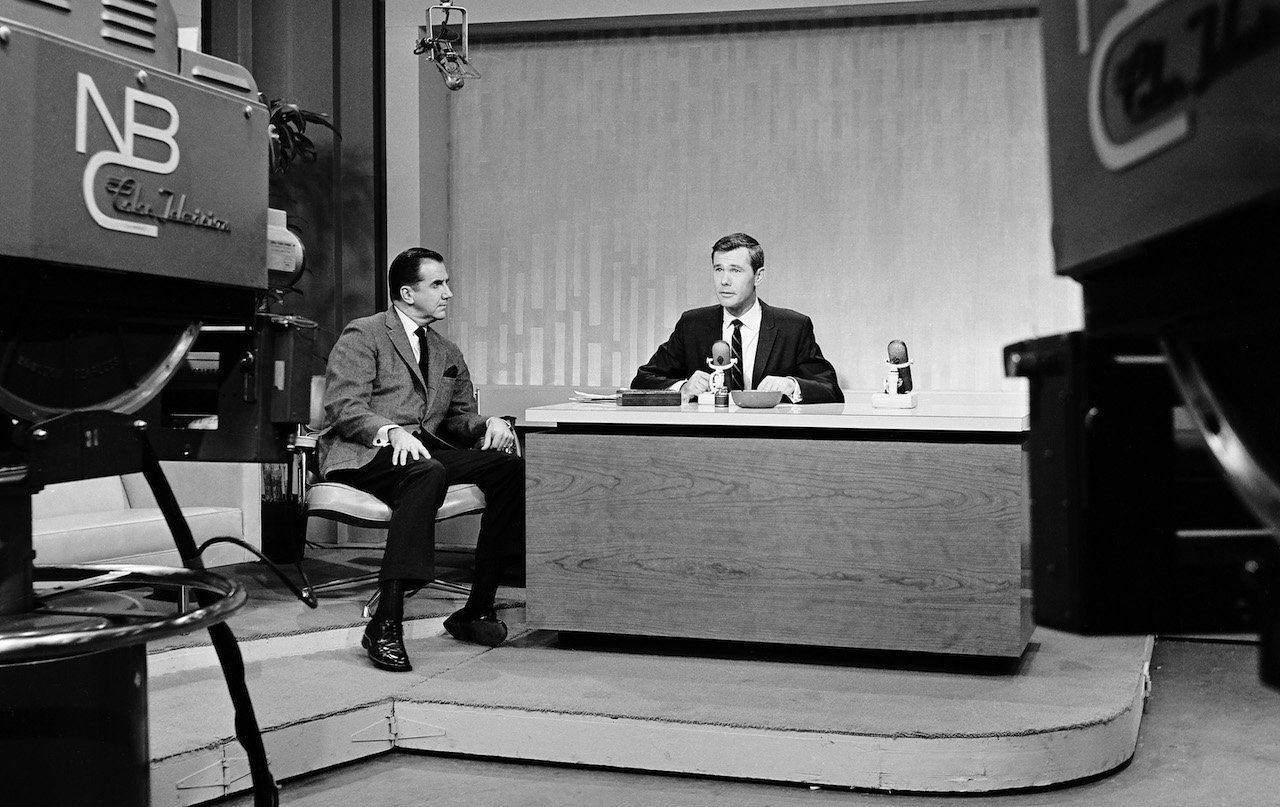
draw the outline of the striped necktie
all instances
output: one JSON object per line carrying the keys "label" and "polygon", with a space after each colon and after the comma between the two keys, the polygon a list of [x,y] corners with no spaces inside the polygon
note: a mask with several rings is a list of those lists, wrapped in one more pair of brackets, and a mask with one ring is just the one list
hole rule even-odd
{"label": "striped necktie", "polygon": [[731,339],[731,357],[737,360],[729,372],[729,389],[745,390],[744,378],[743,351],[741,329],[742,324],[741,320],[735,318],[730,322],[733,329]]}

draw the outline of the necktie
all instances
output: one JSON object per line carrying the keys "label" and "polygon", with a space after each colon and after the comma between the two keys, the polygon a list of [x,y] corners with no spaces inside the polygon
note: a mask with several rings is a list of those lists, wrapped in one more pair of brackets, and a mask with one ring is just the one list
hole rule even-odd
{"label": "necktie", "polygon": [[729,389],[745,390],[742,353],[743,353],[741,330],[742,322],[736,318],[730,322],[732,327],[731,346],[731,352],[732,358],[737,360],[729,372]]}
{"label": "necktie", "polygon": [[415,331],[419,344],[419,357],[418,364],[424,381],[428,380],[428,352],[426,332],[425,327],[419,326]]}

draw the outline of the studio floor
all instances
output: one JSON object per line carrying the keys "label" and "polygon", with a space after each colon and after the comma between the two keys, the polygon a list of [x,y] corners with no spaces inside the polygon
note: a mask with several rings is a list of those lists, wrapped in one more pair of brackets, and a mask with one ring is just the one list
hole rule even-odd
{"label": "studio floor", "polygon": [[[513,633],[509,648],[494,651],[463,645],[441,635],[439,621],[457,604],[452,595],[426,591],[411,602],[407,632],[416,667],[411,680],[371,669],[358,651],[359,602],[368,591],[335,592],[310,612],[247,569],[251,601],[231,622],[244,647],[249,682],[284,805],[469,805],[691,805],[882,804],[923,805],[952,800],[1023,805],[1247,805],[1280,803],[1273,782],[1280,765],[1280,693],[1257,681],[1257,649],[1248,636],[1220,639],[1160,637],[1141,654],[1139,640],[1076,646],[1074,638],[1041,632],[1018,670],[969,664],[950,670],[916,658],[897,680],[895,660],[868,656],[780,658],[768,650],[714,649],[713,658],[689,657],[689,645],[614,646],[597,642],[568,647],[523,626],[522,589],[503,589],[500,601]],[[1040,730],[1043,713],[1075,725],[1093,700],[1105,716],[1115,687],[1086,669],[1136,665],[1149,669],[1150,691],[1126,761],[1068,785],[947,795],[895,792],[890,778],[876,787],[761,781],[792,749],[779,745],[778,760],[760,752],[759,738],[811,724],[814,732],[880,735],[896,722],[924,726],[972,725],[982,735],[1004,715],[1027,715],[1029,736]],[[150,649],[153,804],[254,804],[248,792],[221,798],[193,770],[234,770],[237,761],[225,705],[219,705],[220,672],[198,659],[209,652],[195,636]],[[644,733],[658,720],[707,729],[743,687],[757,687],[759,702],[742,706],[713,741],[748,767],[706,759],[678,733]],[[563,737],[600,731],[599,721],[643,721],[626,754],[592,756]],[[1086,672],[1063,698],[1041,707],[1035,682],[1014,680],[1033,670],[1053,680]],[[397,742],[378,736],[387,721],[377,710],[394,701]],[[531,761],[558,758],[547,745],[567,745],[585,764]],[[1094,745],[1116,741],[1096,727],[1081,736]],[[817,768],[825,751],[792,743]],[[556,687],[572,691],[572,710],[556,705]],[[681,754],[691,757],[686,773],[619,770],[626,767],[681,771]],[[366,744],[356,757],[333,748],[362,740]],[[682,682],[670,695],[649,680]],[[628,708],[601,703],[625,693]],[[232,789],[248,786],[242,771]],[[192,702],[204,702],[197,720]],[[640,764],[624,763],[633,751]]]}
{"label": "studio floor", "polygon": [[[429,804],[439,807],[596,807],[603,804],[613,807],[760,807],[796,805],[881,805],[887,807],[935,807],[940,803],[1019,805],[1030,807],[1140,807],[1174,805],[1205,807],[1248,807],[1277,804],[1276,771],[1280,769],[1280,692],[1260,686],[1256,673],[1256,648],[1247,644],[1159,638],[1154,650],[1152,691],[1132,761],[1115,772],[1087,782],[1047,790],[973,796],[907,795],[838,790],[528,764],[395,752],[284,783],[280,803],[302,807],[344,807],[353,803],[393,807]],[[253,798],[245,795],[218,802],[232,807],[250,807]]]}

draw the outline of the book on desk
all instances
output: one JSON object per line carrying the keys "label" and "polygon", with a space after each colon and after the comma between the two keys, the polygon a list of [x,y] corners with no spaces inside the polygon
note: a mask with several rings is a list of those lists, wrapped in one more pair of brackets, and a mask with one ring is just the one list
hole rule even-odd
{"label": "book on desk", "polygon": [[619,389],[617,399],[618,406],[681,406],[683,402],[682,395],[678,390],[662,389]]}

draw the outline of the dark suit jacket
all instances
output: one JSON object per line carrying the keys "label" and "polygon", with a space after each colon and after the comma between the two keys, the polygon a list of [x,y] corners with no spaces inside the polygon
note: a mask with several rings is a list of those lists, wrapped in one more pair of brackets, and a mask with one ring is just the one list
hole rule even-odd
{"label": "dark suit jacket", "polygon": [[[788,309],[769,306],[761,300],[761,325],[754,365],[753,384],[770,375],[795,377],[800,385],[802,403],[844,402],[833,366],[824,357],[815,339],[813,325],[809,317]],[[722,339],[723,306],[714,305],[683,312],[666,344],[660,346],[648,363],[640,367],[631,384],[632,389],[653,389],[668,388],[677,382],[686,380],[697,370],[707,371],[712,343]]]}
{"label": "dark suit jacket", "polygon": [[347,325],[328,358],[324,399],[325,425],[318,442],[319,466],[322,475],[338,469],[357,468],[367,464],[379,450],[372,445],[380,428],[388,423],[417,429],[429,451],[435,442],[470,447],[484,432],[486,418],[477,413],[475,392],[460,348],[428,327],[428,374],[424,380],[398,314],[391,308],[384,312],[357,319]]}

